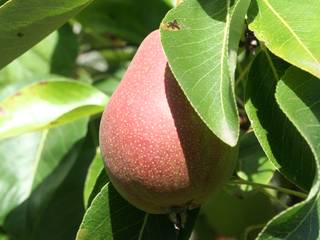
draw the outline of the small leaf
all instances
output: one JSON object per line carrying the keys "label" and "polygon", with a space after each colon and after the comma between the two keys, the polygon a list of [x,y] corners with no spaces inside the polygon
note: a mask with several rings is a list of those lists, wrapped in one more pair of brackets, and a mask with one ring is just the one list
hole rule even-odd
{"label": "small leaf", "polygon": [[86,209],[91,203],[91,202],[95,196],[96,195],[100,192],[101,188],[108,182],[108,178],[105,170],[103,161],[99,147],[96,152],[96,155],[91,164],[88,171],[86,178],[84,190],[84,202]]}
{"label": "small leaf", "polygon": [[253,30],[258,39],[264,42],[267,47],[276,55],[293,64],[309,72],[318,77],[320,77],[320,49],[317,43],[320,42],[320,1],[316,0],[310,0],[301,2],[300,0],[254,0],[252,3],[251,16],[252,22],[249,27]]}
{"label": "small leaf", "polygon": [[[320,173],[320,146],[319,142],[320,136],[320,97],[319,93],[320,89],[320,81],[313,76],[295,67],[290,67],[282,78],[277,87],[276,98],[282,110],[294,125],[301,133],[308,143],[316,159],[317,170],[314,184],[309,194],[308,199],[298,204],[279,215],[268,224],[259,237],[260,240],[290,239],[319,239],[319,234],[320,224],[318,220],[320,211]],[[313,169],[308,169],[310,174]]]}
{"label": "small leaf", "polygon": [[0,52],[1,57],[0,60],[0,69],[2,68],[20,55],[29,49],[50,33],[65,23],[69,19],[78,13],[92,1],[90,0],[75,0],[71,1],[67,0],[59,0],[61,1],[49,0],[45,1],[39,0],[31,0],[27,1],[21,0],[12,0],[0,6],[0,47],[1,45]]}
{"label": "small leaf", "polygon": [[43,129],[62,124],[87,116],[101,112],[106,104],[107,98],[104,94],[93,87],[79,82],[67,80],[57,80],[55,81],[44,81],[25,87],[14,95],[7,98],[0,103],[0,138],[4,138],[32,131]]}
{"label": "small leaf", "polygon": [[150,240],[164,240],[188,240],[192,230],[198,210],[188,211],[187,222],[184,229],[180,233],[178,239],[175,230],[167,215],[151,215],[137,209],[125,201],[115,190],[110,183],[107,183],[93,201],[86,213],[77,235],[77,240],[102,240],[106,239],[125,240],[129,239]]}
{"label": "small leaf", "polygon": [[265,153],[279,171],[287,177],[294,183],[306,190],[310,188],[314,177],[313,173],[315,168],[314,159],[313,155],[307,143],[295,127],[290,122],[285,115],[280,109],[275,99],[275,90],[277,82],[283,74],[288,65],[279,59],[273,56],[268,52],[262,51],[256,58],[252,65],[248,79],[246,91],[246,99],[245,108],[252,125],[253,130]]}
{"label": "small leaf", "polygon": [[161,25],[161,33],[162,43],[171,68],[180,85],[193,106],[200,116],[212,131],[223,141],[232,146],[237,144],[239,133],[239,123],[232,80],[234,73],[236,58],[229,58],[229,54],[233,52],[237,52],[241,32],[237,31],[237,28],[241,27],[250,1],[246,0],[240,0],[234,1],[232,7],[229,0],[200,0],[189,0],[181,3],[178,7],[171,10],[166,16]]}
{"label": "small leaf", "polygon": [[[241,178],[248,181],[263,184],[267,184],[271,179],[275,171],[275,168],[272,163],[266,156],[263,151],[252,131],[242,136],[241,138],[239,154],[238,163],[239,161],[239,168],[236,174]],[[248,186],[243,186],[242,190],[252,190],[252,187]]]}

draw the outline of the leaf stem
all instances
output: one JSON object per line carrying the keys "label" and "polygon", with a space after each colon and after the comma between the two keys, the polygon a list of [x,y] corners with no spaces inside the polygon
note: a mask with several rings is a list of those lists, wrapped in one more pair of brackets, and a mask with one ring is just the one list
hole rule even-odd
{"label": "leaf stem", "polygon": [[242,180],[235,180],[229,183],[232,185],[249,185],[253,187],[254,188],[266,188],[273,189],[280,192],[295,196],[300,198],[305,199],[307,198],[307,194],[289,189],[277,186],[270,185],[266,184],[262,184],[248,181]]}

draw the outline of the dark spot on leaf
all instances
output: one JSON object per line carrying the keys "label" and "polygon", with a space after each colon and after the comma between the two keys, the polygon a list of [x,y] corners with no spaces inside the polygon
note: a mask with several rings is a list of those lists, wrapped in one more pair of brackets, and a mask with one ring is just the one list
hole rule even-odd
{"label": "dark spot on leaf", "polygon": [[181,29],[181,27],[177,20],[176,19],[170,22],[164,23],[162,24],[162,28],[166,30],[170,30],[177,31]]}
{"label": "dark spot on leaf", "polygon": [[17,36],[21,38],[24,36],[24,33],[20,32],[19,33],[18,31]]}

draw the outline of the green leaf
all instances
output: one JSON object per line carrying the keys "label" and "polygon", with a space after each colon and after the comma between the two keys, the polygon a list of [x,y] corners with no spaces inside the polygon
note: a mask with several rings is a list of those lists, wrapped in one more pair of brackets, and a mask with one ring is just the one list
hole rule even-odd
{"label": "green leaf", "polygon": [[161,33],[162,43],[171,68],[180,85],[193,106],[200,116],[212,131],[223,141],[232,146],[237,144],[239,133],[239,123],[235,100],[233,81],[236,57],[234,59],[234,52],[237,52],[238,45],[241,33],[238,28],[242,26],[246,12],[250,2],[249,0],[242,0],[234,1],[232,6],[229,0],[200,0],[189,0],[181,3],[178,7],[171,10],[164,19],[161,25]]}
{"label": "green leaf", "polygon": [[[228,187],[206,202],[201,209],[198,219],[200,220],[203,215],[207,222],[207,224],[219,234],[230,237],[232,239],[237,239],[242,240],[253,239],[255,238],[244,238],[245,231],[249,231],[251,226],[263,225],[272,217],[276,214],[275,207],[269,197],[259,191],[249,195],[235,187]],[[252,233],[253,232],[247,232],[247,234]],[[245,197],[241,196],[245,195]]]}
{"label": "green leaf", "polygon": [[[68,174],[47,201],[40,204],[35,204],[37,200],[37,195],[33,194],[25,204],[28,208],[28,215],[24,218],[24,222],[17,222],[22,211],[15,211],[15,215],[12,215],[13,224],[23,224],[29,226],[23,230],[25,231],[19,231],[19,239],[24,240],[52,240],[75,239],[76,234],[84,213],[83,201],[81,201],[82,197],[85,177],[88,167],[95,153],[96,145],[92,140],[91,133],[88,133],[85,139],[77,142],[70,150],[64,158],[63,162],[59,167],[59,171],[55,172],[54,177],[51,178],[51,182],[47,180],[42,183],[42,188],[48,188],[52,182],[55,182],[58,175],[66,170],[62,169],[68,167],[69,171]],[[38,192],[40,196],[44,193]],[[20,205],[19,210],[22,210]]]}
{"label": "green leaf", "polygon": [[112,0],[95,0],[90,6],[77,16],[77,18],[83,26],[86,31],[94,35],[98,35],[104,38],[103,40],[106,41],[105,35],[111,35],[116,36],[128,41],[138,44],[142,41],[147,34],[157,28],[162,19],[170,7],[164,0],[153,1],[147,0],[141,0],[137,1],[127,0],[116,1]]}
{"label": "green leaf", "polygon": [[64,167],[62,172],[59,176],[55,176],[50,187],[46,186],[42,191],[39,187],[43,181],[53,174],[56,168],[61,164],[63,157],[68,151],[73,144],[84,136],[86,132],[87,120],[83,119],[62,126],[41,132],[31,133],[12,138],[6,139],[0,141],[0,168],[3,172],[0,177],[0,225],[4,222],[8,214],[27,199],[37,190],[42,194],[37,200],[44,198],[54,189],[55,189],[63,179],[64,174],[68,173],[68,167]]}
{"label": "green leaf", "polygon": [[[275,168],[272,163],[266,156],[263,151],[253,132],[251,132],[242,136],[241,138],[239,154],[238,163],[239,161],[239,168],[236,174],[241,178],[248,181],[263,184],[267,184],[271,179],[275,171]],[[242,190],[252,190],[252,186],[243,186]]]}
{"label": "green leaf", "polygon": [[92,1],[90,0],[76,0],[72,1],[66,0],[57,1],[53,0],[44,1],[40,0],[31,0],[27,1],[21,0],[12,0],[0,6],[0,47],[1,45],[0,54],[1,55],[0,62],[0,69],[2,68],[20,55],[29,49],[50,33],[65,23],[69,19],[78,13]]}
{"label": "green leaf", "polygon": [[155,240],[159,239],[174,240],[185,240],[189,239],[198,210],[189,211],[185,228],[180,233],[178,239],[173,225],[170,221],[168,215],[152,215],[141,211],[132,206],[123,199],[115,190],[110,183],[107,183],[93,201],[86,213],[77,235],[77,240],[98,240],[113,239],[122,240],[132,239],[147,240],[151,239]]}
{"label": "green leaf", "polygon": [[43,81],[29,86],[23,89],[11,96],[7,98],[0,103],[0,138],[3,138],[16,135],[27,132],[34,131],[51,127],[75,120],[76,119],[101,112],[106,104],[107,98],[104,94],[93,87],[89,85],[74,81],[66,80],[57,80],[55,81]]}
{"label": "green leaf", "polygon": [[56,42],[55,48],[50,60],[50,71],[55,74],[62,75],[68,77],[74,77],[76,68],[76,61],[79,51],[79,45],[77,37],[74,33],[71,25],[65,23],[58,31],[58,36]]}
{"label": "green leaf", "polygon": [[277,82],[280,78],[288,66],[279,59],[273,56],[266,51],[262,51],[256,58],[252,65],[248,79],[246,91],[246,99],[245,108],[256,136],[266,155],[273,163],[277,169],[294,183],[306,190],[310,188],[314,177],[313,173],[315,168],[314,159],[313,155],[307,143],[298,131],[290,122],[281,110],[276,102],[274,94]]}
{"label": "green leaf", "polygon": [[[62,45],[66,42],[71,45],[77,46],[77,42],[69,25],[65,25],[58,31],[51,34],[31,49],[8,65],[4,68],[0,70],[0,100],[15,93],[19,89],[29,84],[45,79],[51,79],[57,77],[49,74],[52,73],[56,74],[59,73],[67,75],[72,75],[73,69],[75,62],[74,56],[77,55],[77,50],[72,47],[68,49],[68,56],[63,58],[59,57],[62,53],[66,55]],[[61,70],[54,69],[58,62],[64,66]]]}
{"label": "green leaf", "polygon": [[85,208],[89,208],[88,207],[91,203],[93,199],[100,191],[103,186],[108,182],[108,178],[104,167],[104,163],[101,154],[99,147],[96,152],[96,155],[89,168],[86,178],[84,189],[84,200]]}
{"label": "green leaf", "polygon": [[264,42],[267,47],[276,55],[320,78],[320,49],[318,46],[317,42],[320,42],[320,14],[320,2],[317,0],[302,1],[298,0],[254,0],[252,6],[251,13],[251,17],[253,21],[250,25],[250,29],[253,30],[258,39]]}
{"label": "green leaf", "polygon": [[[319,234],[320,224],[318,220],[320,213],[320,163],[320,146],[319,142],[320,136],[320,97],[319,93],[320,89],[320,81],[313,76],[295,67],[290,67],[277,86],[276,98],[282,110],[307,141],[316,159],[317,168],[315,181],[307,200],[300,203],[282,213],[270,222],[258,238],[262,240],[266,239],[270,240],[277,239],[319,239]],[[314,169],[308,169],[309,174]]]}

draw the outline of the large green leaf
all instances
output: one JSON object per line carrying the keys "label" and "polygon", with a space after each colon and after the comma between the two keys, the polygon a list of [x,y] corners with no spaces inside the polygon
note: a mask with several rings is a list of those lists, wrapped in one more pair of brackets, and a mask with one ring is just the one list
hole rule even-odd
{"label": "large green leaf", "polygon": [[250,2],[249,0],[242,0],[232,1],[233,5],[227,0],[191,0],[184,1],[176,8],[170,11],[164,19],[161,25],[161,33],[162,43],[170,65],[173,72],[183,90],[193,106],[200,116],[208,126],[218,137],[228,144],[233,146],[237,144],[239,133],[239,124],[235,102],[235,98],[232,79],[234,74],[235,64],[234,52],[237,52],[238,44],[240,39],[242,23]]}
{"label": "large green leaf", "polygon": [[[307,200],[296,205],[292,208],[284,212],[270,222],[259,237],[262,240],[266,239],[270,240],[277,239],[288,239],[292,240],[299,239],[319,239],[320,223],[319,224],[320,208],[320,149],[320,94],[320,81],[313,76],[295,67],[291,67],[286,73],[278,84],[276,96],[278,102],[281,108],[290,120],[307,141],[315,156],[317,165],[317,172],[315,181]],[[308,168],[309,174],[315,169]],[[302,164],[300,170],[305,167]]]}
{"label": "large green leaf", "polygon": [[147,34],[157,28],[158,28],[159,24],[166,13],[171,7],[163,0],[152,1],[148,0],[138,0],[140,1],[126,0],[117,1],[111,0],[96,0],[84,11],[77,17],[86,30],[96,35],[97,34],[102,36],[106,34],[110,35],[111,34],[137,44],[139,44]]}
{"label": "large green leaf", "polygon": [[[41,198],[38,198],[38,201],[53,189],[55,189],[63,179],[63,175],[56,176],[51,186],[43,189],[37,190],[43,181],[50,176],[61,163],[63,157],[68,151],[73,144],[84,136],[86,131],[87,120],[79,120],[78,122],[74,122],[55,128],[41,132],[31,133],[12,138],[6,139],[0,141],[0,168],[3,172],[0,177],[0,225],[3,223],[9,213],[15,208],[31,196],[35,190],[42,192]],[[68,168],[64,167],[63,173],[68,172]]]}
{"label": "large green leaf", "polygon": [[157,240],[157,239],[162,240],[164,239],[169,240],[188,240],[198,211],[198,210],[189,211],[185,228],[180,233],[178,238],[173,225],[170,221],[168,215],[152,215],[141,211],[132,206],[123,199],[115,190],[110,183],[107,183],[93,201],[86,213],[77,235],[77,240],[103,240],[108,239],[125,240],[129,239],[150,240],[150,239]]}
{"label": "large green leaf", "polygon": [[[15,237],[14,239],[23,240],[64,240],[75,239],[76,233],[82,219],[84,212],[84,208],[82,198],[82,194],[86,172],[91,160],[94,157],[96,145],[92,140],[91,134],[89,132],[85,139],[77,142],[68,152],[65,156],[62,163],[52,176],[43,181],[40,188],[42,191],[37,190],[29,199],[16,209],[7,221],[7,226],[9,230],[14,229],[12,233]],[[65,168],[69,169],[68,173],[57,189],[48,197],[46,201],[42,201],[38,204],[39,197],[46,193],[44,189],[48,188],[59,179],[60,174],[65,175],[66,171]],[[28,214],[21,218],[20,216],[26,213]],[[23,225],[28,226],[23,229]]]}
{"label": "large green leaf", "polygon": [[320,49],[317,43],[320,42],[320,0],[314,0],[302,1],[298,0],[254,0],[251,9],[251,17],[253,21],[250,25],[250,29],[252,29],[259,40],[263,41],[272,52],[289,62],[309,72],[318,77],[320,77]]}
{"label": "large green leaf", "polygon": [[309,189],[312,183],[314,175],[313,174],[315,167],[313,155],[307,143],[296,129],[290,122],[281,110],[276,102],[274,94],[277,82],[287,68],[287,64],[284,63],[279,59],[273,56],[267,51],[262,51],[257,57],[253,63],[249,74],[246,91],[246,99],[245,108],[256,136],[268,158],[273,162],[276,168],[293,182],[305,189]]}
{"label": "large green leaf", "polygon": [[103,111],[105,104],[106,106],[107,97],[101,92],[89,85],[74,81],[60,79],[55,81],[43,81],[29,86],[23,89],[11,96],[7,98],[0,103],[0,138],[12,136],[27,132],[33,131],[55,126],[76,119]]}
{"label": "large green leaf", "polygon": [[0,6],[0,47],[1,45],[0,52],[1,57],[0,60],[0,69],[29,49],[50,33],[59,27],[70,18],[75,15],[90,3],[93,0],[75,0],[71,1],[67,0],[59,0],[61,1],[49,0],[45,1],[39,0],[31,0],[27,1],[23,0],[11,0]]}

